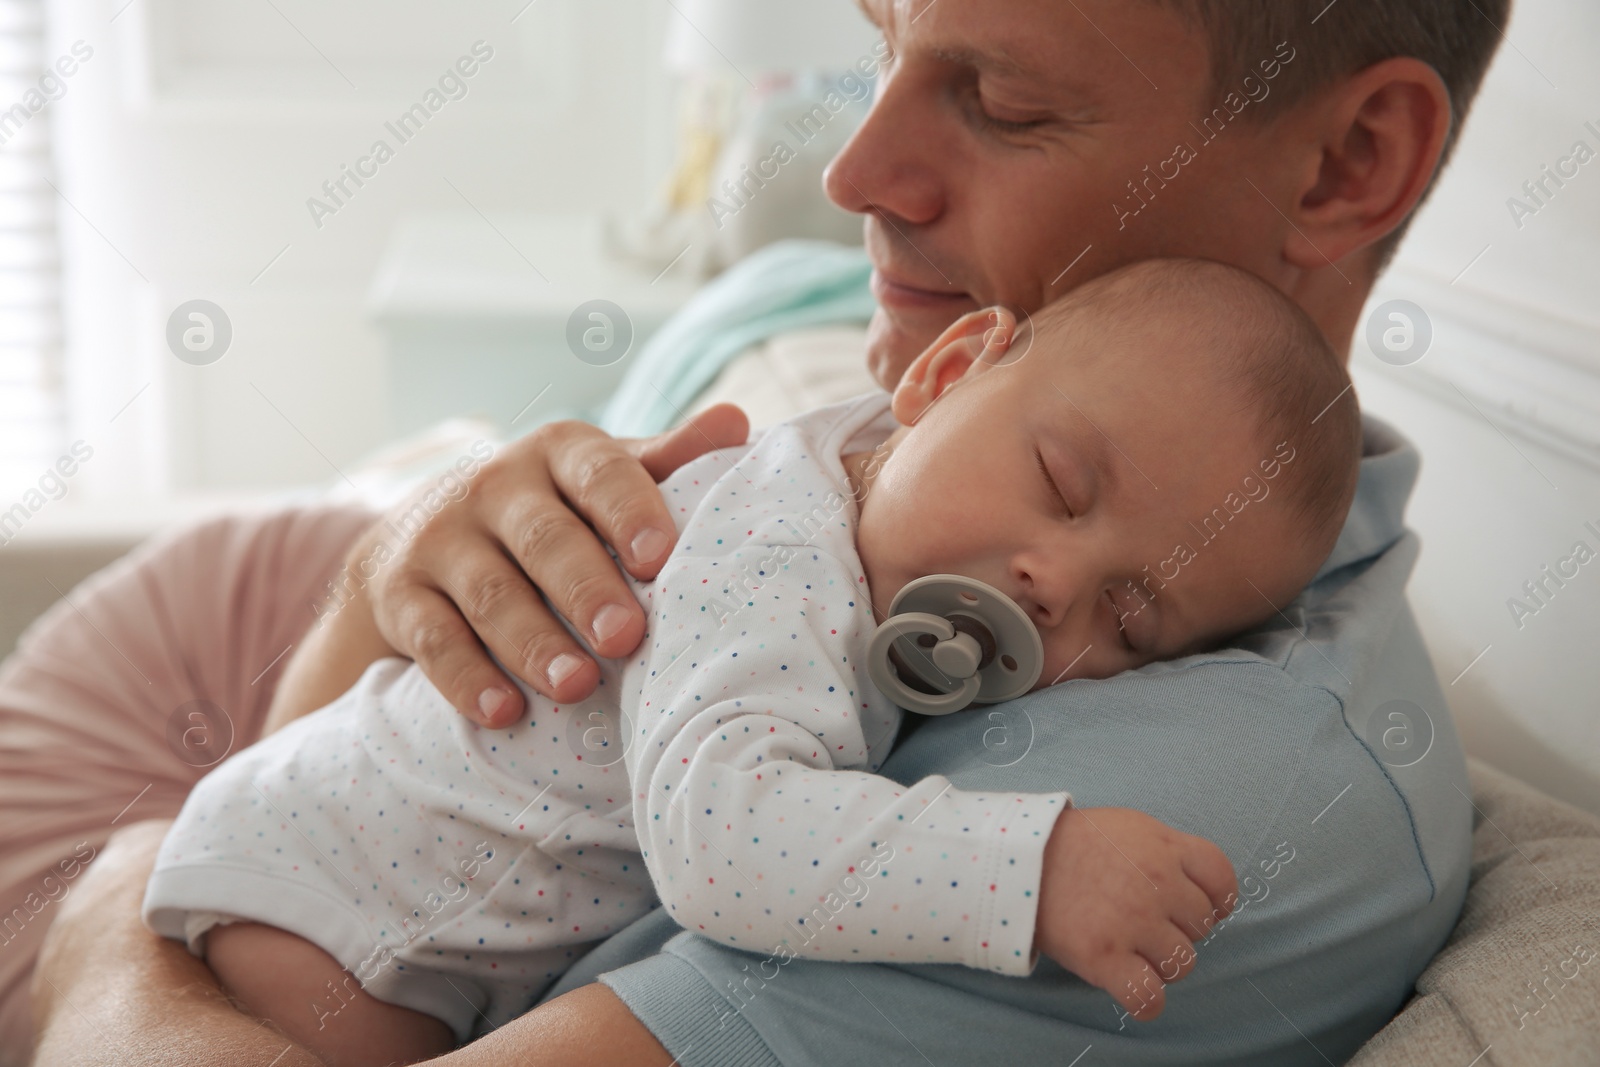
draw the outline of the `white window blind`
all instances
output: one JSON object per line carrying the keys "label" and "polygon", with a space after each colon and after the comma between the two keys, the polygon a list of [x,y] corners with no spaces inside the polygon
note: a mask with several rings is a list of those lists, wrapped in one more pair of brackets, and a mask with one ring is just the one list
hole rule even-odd
{"label": "white window blind", "polygon": [[62,352],[59,249],[53,181],[49,107],[60,86],[47,75],[43,0],[0,0],[0,492],[8,496],[35,479],[59,455],[64,437],[61,376]]}

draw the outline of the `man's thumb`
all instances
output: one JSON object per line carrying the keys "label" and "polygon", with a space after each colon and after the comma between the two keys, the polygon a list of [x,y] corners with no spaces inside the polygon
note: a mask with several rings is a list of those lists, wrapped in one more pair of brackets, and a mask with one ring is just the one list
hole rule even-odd
{"label": "man's thumb", "polygon": [[721,403],[695,415],[682,425],[664,433],[634,442],[637,457],[658,482],[687,463],[713,450],[745,444],[749,437],[749,419],[741,409],[732,403]]}

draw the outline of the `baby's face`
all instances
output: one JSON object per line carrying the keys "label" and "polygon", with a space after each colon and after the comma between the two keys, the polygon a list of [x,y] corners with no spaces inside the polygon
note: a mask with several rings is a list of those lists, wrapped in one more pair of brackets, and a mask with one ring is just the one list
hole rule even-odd
{"label": "baby's face", "polygon": [[1207,648],[1276,614],[1322,562],[1309,556],[1284,486],[1296,473],[1293,442],[1264,441],[1254,415],[1207,371],[1214,367],[1181,324],[1150,323],[1133,336],[1097,337],[1091,329],[1044,331],[1025,354],[1009,348],[1014,332],[981,314],[957,324],[913,365],[895,393],[895,411],[902,427],[866,466],[870,489],[862,503],[857,540],[877,619],[883,621],[895,594],[914,578],[937,573],[961,574],[988,583],[1011,597],[1032,619],[1043,641],[1045,661],[1038,688],[1071,678],[1100,677]]}

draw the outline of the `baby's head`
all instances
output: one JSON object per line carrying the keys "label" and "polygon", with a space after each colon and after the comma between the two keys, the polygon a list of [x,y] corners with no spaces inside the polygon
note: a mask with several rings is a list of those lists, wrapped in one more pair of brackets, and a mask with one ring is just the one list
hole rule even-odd
{"label": "baby's head", "polygon": [[1039,687],[1067,678],[1098,677],[1205,649],[1276,615],[1316,573],[1336,542],[1354,492],[1361,449],[1359,413],[1348,376],[1316,325],[1286,297],[1246,271],[1199,260],[1149,260],[1090,281],[1020,324],[1004,308],[974,313],[957,322],[911,365],[893,395],[894,413],[902,425],[881,449],[854,462],[863,493],[857,541],[879,621],[902,586],[923,575],[952,572],[985,581],[1014,599],[1040,631],[1046,656]]}

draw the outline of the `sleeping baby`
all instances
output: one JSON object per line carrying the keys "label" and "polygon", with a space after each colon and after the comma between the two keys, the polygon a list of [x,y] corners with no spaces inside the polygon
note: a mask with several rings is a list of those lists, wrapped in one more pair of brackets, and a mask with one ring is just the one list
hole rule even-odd
{"label": "sleeping baby", "polygon": [[[1045,846],[1069,794],[962,791],[938,775],[909,785],[877,775],[904,714],[869,676],[867,650],[902,589],[926,575],[961,576],[998,591],[1038,634],[1035,688],[1096,678],[1207,650],[1279,615],[1330,555],[1354,491],[1360,452],[1359,418],[1344,370],[1312,321],[1273,288],[1237,269],[1195,260],[1149,260],[1087,283],[1022,323],[1000,307],[960,319],[911,365],[896,389],[810,412],[682,468],[660,485],[681,531],[676,548],[654,582],[632,582],[650,626],[638,653],[624,661],[602,661],[602,683],[588,700],[560,706],[526,688],[527,715],[508,730],[483,729],[458,715],[412,663],[382,659],[345,696],[222,763],[194,788],[163,846],[142,907],[147,925],[206,959],[233,996],[333,1064],[421,1059],[513,1019],[594,943],[661,905],[687,930],[767,956],[902,964],[952,963],[1025,977],[1044,948],[1069,970],[1040,905]],[[1171,913],[1156,923],[1124,911],[1141,929],[1083,931],[1081,937],[1198,938]],[[1204,845],[1153,822],[1152,849]],[[931,678],[900,658],[908,687],[927,691]],[[1174,892],[1230,907],[1191,883]]]}

